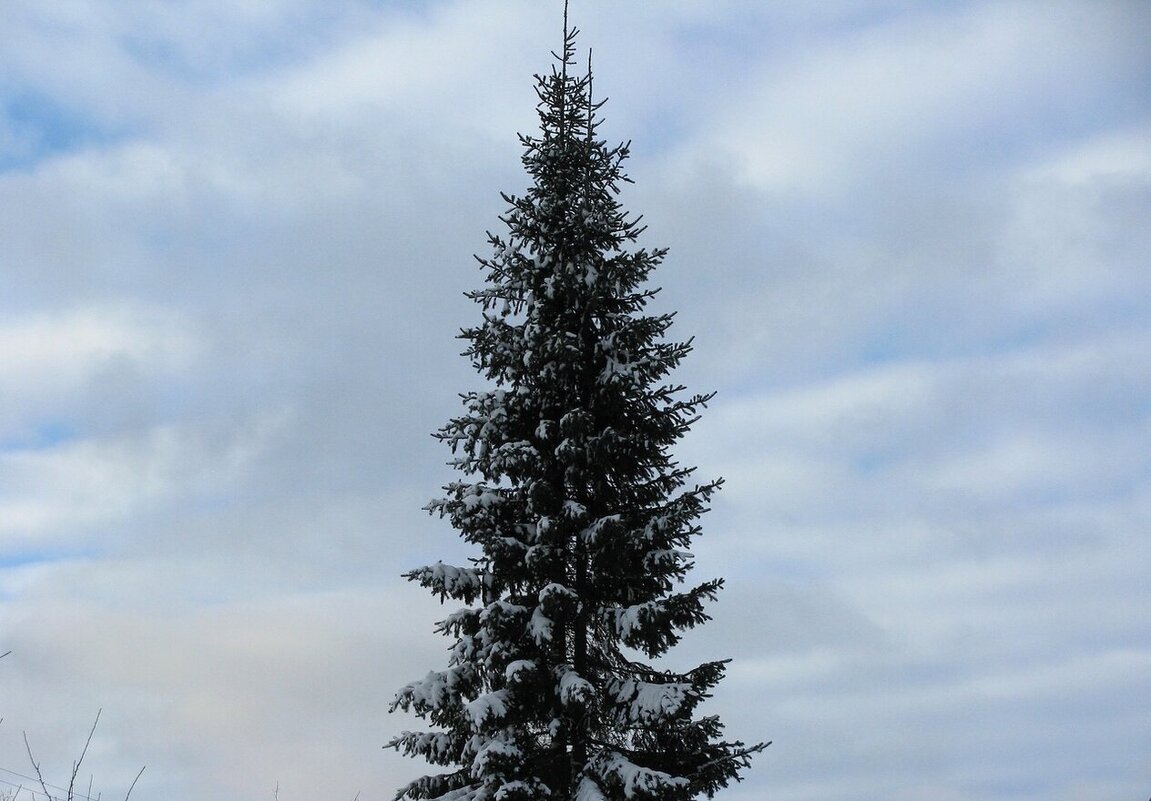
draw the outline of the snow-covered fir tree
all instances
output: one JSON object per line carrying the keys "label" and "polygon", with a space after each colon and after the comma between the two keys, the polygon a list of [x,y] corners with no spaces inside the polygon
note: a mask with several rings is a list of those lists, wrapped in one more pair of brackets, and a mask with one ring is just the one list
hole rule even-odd
{"label": "snow-covered fir tree", "polygon": [[453,801],[673,801],[711,795],[738,776],[761,746],[723,741],[721,721],[696,710],[724,673],[724,661],[708,662],[681,673],[648,665],[677,643],[682,632],[707,620],[703,604],[715,598],[723,580],[686,585],[697,521],[720,482],[696,483],[670,452],[711,396],[686,396],[668,376],[690,349],[690,342],[665,341],[672,315],[644,312],[655,291],[644,284],[666,252],[635,247],[642,228],[616,201],[628,145],[609,147],[597,137],[599,102],[593,101],[591,71],[574,68],[576,30],[568,28],[565,11],[564,48],[550,74],[538,77],[540,132],[521,139],[531,186],[523,196],[506,196],[505,235],[489,234],[491,255],[480,259],[487,285],[469,294],[482,308],[482,322],[461,332],[474,365],[492,387],[463,395],[465,411],[436,434],[453,449],[453,466],[465,475],[427,508],[445,517],[478,552],[467,567],[437,563],[406,574],[442,599],[464,604],[436,626],[453,644],[447,666],[400,689],[392,706],[430,721],[432,731],[401,733],[389,746],[445,769],[407,784],[396,798]]}

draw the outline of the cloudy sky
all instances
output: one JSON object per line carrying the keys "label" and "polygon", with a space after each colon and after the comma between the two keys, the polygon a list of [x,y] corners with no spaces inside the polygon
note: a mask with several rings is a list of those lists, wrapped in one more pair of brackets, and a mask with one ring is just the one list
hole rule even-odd
{"label": "cloudy sky", "polygon": [[[711,706],[735,738],[775,741],[728,801],[1128,801],[1151,796],[1151,50],[1151,6],[1140,0],[576,1],[573,9],[607,103],[604,136],[634,142],[624,205],[648,221],[645,246],[668,246],[660,308],[680,309],[676,334],[698,343],[678,377],[719,396],[678,454],[727,482],[698,542],[698,577],[728,577],[712,623],[686,638],[676,660],[735,659]],[[482,280],[473,260],[504,207],[498,193],[524,188],[516,135],[535,127],[532,81],[560,42],[560,0],[1,0],[0,22],[0,654],[0,788],[29,783],[25,731],[49,781],[63,784],[97,710],[104,710],[80,777],[112,800],[147,766],[132,796],[160,801],[247,800],[384,799],[422,767],[380,749],[408,721],[385,712],[397,687],[444,663],[446,644],[431,631],[443,610],[398,574],[424,562],[467,558],[452,529],[419,510],[453,476],[430,433],[458,409],[457,393],[477,385],[453,334],[478,316],[461,294]]]}

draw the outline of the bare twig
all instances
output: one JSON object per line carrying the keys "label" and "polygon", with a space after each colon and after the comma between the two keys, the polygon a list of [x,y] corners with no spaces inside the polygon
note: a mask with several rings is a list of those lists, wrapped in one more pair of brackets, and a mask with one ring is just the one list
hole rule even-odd
{"label": "bare twig", "polygon": [[[74,801],[75,795],[75,783],[82,763],[92,740],[99,721],[102,709],[97,712],[95,719],[79,757],[74,764],[67,791],[67,801]],[[86,797],[91,799],[91,793],[90,789]]]}
{"label": "bare twig", "polygon": [[[68,786],[64,787],[50,784],[44,779],[40,764],[35,758],[26,732],[24,732],[24,739],[29,759],[35,774],[34,778],[40,785],[45,801],[100,801],[100,794],[93,795],[92,777],[90,777],[87,792],[76,789],[76,784],[82,764],[91,745],[102,711],[99,709],[78,759],[74,762]],[[133,780],[123,800],[128,801],[134,788],[146,768],[142,767]],[[0,801],[15,801],[16,795],[7,798],[0,794]],[[62,791],[63,795],[53,795],[49,788]],[[35,790],[31,790],[34,798],[37,794]],[[17,788],[17,794],[24,788]],[[31,779],[34,777],[22,777]]]}
{"label": "bare twig", "polygon": [[28,740],[27,733],[24,731],[24,739],[30,762],[34,770],[37,779],[41,787],[46,798],[51,799],[52,797],[48,790],[48,786],[44,779],[39,765],[34,758],[33,753]]}
{"label": "bare twig", "polygon": [[137,774],[130,786],[125,796],[124,801],[128,801],[129,796],[130,798],[131,793],[140,777],[143,773],[146,767],[147,766],[143,766]]}

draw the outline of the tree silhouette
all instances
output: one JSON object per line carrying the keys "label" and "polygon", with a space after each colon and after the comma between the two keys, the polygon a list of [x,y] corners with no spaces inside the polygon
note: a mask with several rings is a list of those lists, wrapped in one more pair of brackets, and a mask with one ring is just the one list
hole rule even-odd
{"label": "tree silhouette", "polygon": [[591,66],[575,75],[576,30],[568,26],[565,8],[563,49],[549,75],[536,76],[540,131],[520,138],[531,187],[521,196],[504,195],[506,235],[489,234],[490,256],[478,259],[487,281],[468,295],[482,307],[482,321],[461,333],[473,364],[490,387],[462,395],[465,411],[436,434],[454,453],[453,466],[466,475],[427,508],[450,522],[480,553],[463,567],[437,563],[405,574],[442,599],[464,603],[438,624],[437,631],[453,640],[448,666],[400,689],[392,706],[431,721],[434,731],[404,732],[388,745],[448,770],[408,783],[396,798],[462,801],[540,801],[544,799],[690,799],[726,787],[764,746],[722,741],[721,721],[696,710],[723,676],[725,661],[711,661],[681,673],[648,665],[676,644],[682,631],[707,621],[703,605],[716,597],[721,578],[686,587],[697,522],[721,481],[692,483],[693,468],[679,466],[670,453],[712,396],[688,395],[668,377],[690,350],[690,343],[664,340],[673,316],[644,311],[656,291],[645,284],[666,251],[635,248],[643,229],[617,202],[628,145],[609,147],[597,137],[601,102],[593,100]]}

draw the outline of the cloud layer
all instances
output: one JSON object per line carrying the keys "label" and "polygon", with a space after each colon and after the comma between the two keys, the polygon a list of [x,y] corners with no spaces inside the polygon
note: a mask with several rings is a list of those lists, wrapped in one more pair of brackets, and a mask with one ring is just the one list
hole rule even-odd
{"label": "cloud layer", "polygon": [[[1145,542],[1151,502],[1151,52],[1151,14],[1141,2],[670,2],[657,9],[592,0],[572,6],[607,103],[605,135],[635,141],[625,204],[649,222],[646,245],[670,247],[659,300],[698,345],[679,375],[691,388],[720,392],[679,455],[726,481],[697,548],[699,574],[728,577],[713,623],[687,636],[678,660],[735,659],[712,704],[737,738],[775,740],[729,800],[1104,801],[1144,797],[1151,782],[1151,661],[1151,567]],[[481,280],[472,260],[503,208],[498,193],[523,188],[516,134],[534,127],[531,73],[545,71],[559,38],[559,9],[523,0],[411,3],[326,2],[44,3],[18,0],[7,10],[0,73],[0,653],[0,781],[29,787],[24,731],[50,779],[63,781],[98,708],[104,711],[85,764],[105,797],[122,796],[141,764],[148,767],[134,793],[168,801],[210,798],[384,798],[421,769],[379,748],[408,721],[385,714],[393,690],[444,659],[431,625],[444,611],[397,575],[417,563],[467,558],[451,530],[419,509],[451,477],[430,437],[475,380],[452,335],[476,315],[460,294]]]}

